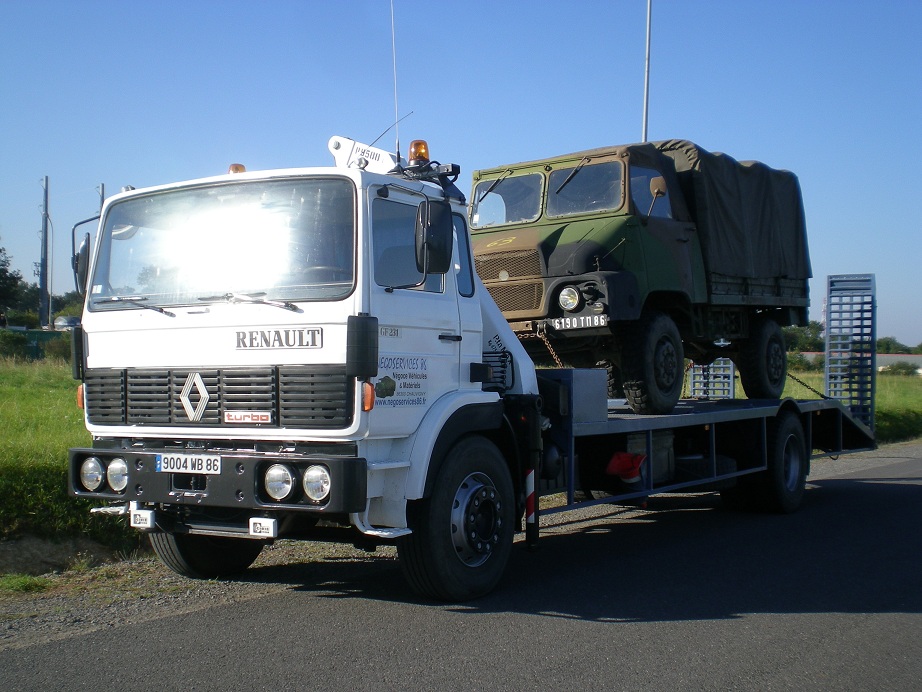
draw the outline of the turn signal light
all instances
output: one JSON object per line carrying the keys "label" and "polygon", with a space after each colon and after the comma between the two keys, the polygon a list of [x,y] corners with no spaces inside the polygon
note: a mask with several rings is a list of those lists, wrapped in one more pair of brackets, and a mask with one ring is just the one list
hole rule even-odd
{"label": "turn signal light", "polygon": [[373,409],[375,401],[375,392],[373,384],[364,381],[362,389],[362,408],[363,412],[367,412]]}

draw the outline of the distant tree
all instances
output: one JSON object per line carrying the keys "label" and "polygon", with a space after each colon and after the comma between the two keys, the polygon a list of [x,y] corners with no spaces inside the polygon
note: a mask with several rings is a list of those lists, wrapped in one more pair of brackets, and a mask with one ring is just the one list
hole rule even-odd
{"label": "distant tree", "polygon": [[912,349],[911,348],[911,353],[916,354],[922,354],[922,343],[920,343]]}
{"label": "distant tree", "polygon": [[823,351],[825,347],[823,330],[823,326],[819,321],[812,320],[805,326],[791,326],[783,328],[787,349],[790,352],[814,352]]}
{"label": "distant tree", "polygon": [[19,286],[22,281],[22,276],[17,270],[10,270],[11,259],[8,255],[4,247],[0,246],[0,311],[4,310],[8,307],[13,307],[17,297]]}
{"label": "distant tree", "polygon": [[885,354],[905,354],[910,352],[910,348],[904,344],[900,343],[895,337],[884,337],[877,340],[877,352]]}

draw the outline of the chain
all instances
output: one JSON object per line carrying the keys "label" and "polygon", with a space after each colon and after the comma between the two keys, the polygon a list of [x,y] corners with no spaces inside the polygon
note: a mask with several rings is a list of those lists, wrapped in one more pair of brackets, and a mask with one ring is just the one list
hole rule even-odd
{"label": "chain", "polygon": [[794,375],[790,372],[787,372],[787,377],[793,380],[797,383],[804,387],[811,392],[817,395],[823,399],[829,399],[832,398],[820,392],[805,382]]}
{"label": "chain", "polygon": [[544,329],[539,327],[537,331],[537,335],[542,341],[544,343],[555,362],[558,368],[564,368],[565,366],[557,354],[546,335]]}

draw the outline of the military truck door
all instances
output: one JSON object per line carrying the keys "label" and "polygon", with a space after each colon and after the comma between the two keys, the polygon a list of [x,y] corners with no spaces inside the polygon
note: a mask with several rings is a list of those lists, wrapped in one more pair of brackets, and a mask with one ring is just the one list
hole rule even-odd
{"label": "military truck door", "polygon": [[672,209],[671,195],[661,174],[655,169],[632,165],[630,171],[630,192],[637,217],[645,220],[646,232],[654,242],[645,244],[646,263],[648,272],[656,275],[649,285],[685,292],[692,302],[704,301],[703,283],[695,281],[695,259],[701,257],[697,246],[698,240],[693,222],[675,220]]}

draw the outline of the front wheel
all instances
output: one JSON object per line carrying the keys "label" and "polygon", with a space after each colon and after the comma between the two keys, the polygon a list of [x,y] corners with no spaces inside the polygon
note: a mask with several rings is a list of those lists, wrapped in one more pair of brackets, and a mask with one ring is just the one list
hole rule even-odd
{"label": "front wheel", "polygon": [[437,473],[431,496],[408,505],[408,517],[413,533],[398,540],[398,552],[402,570],[410,586],[422,596],[447,601],[464,601],[484,595],[492,590],[501,578],[511,553],[514,529],[514,492],[508,468],[500,452],[492,442],[479,436],[461,438],[447,455]]}
{"label": "front wheel", "polygon": [[622,349],[622,370],[624,394],[630,406],[637,414],[665,414],[671,412],[679,400],[684,382],[684,349],[678,329],[674,321],[666,314],[655,312],[646,315],[640,323],[630,329]]}
{"label": "front wheel", "polygon": [[244,571],[256,560],[263,548],[264,541],[250,539],[167,533],[151,533],[150,538],[153,549],[162,562],[173,571],[186,577],[202,579],[210,579],[234,575]]}

